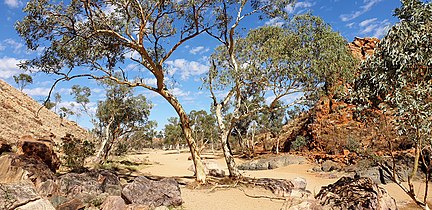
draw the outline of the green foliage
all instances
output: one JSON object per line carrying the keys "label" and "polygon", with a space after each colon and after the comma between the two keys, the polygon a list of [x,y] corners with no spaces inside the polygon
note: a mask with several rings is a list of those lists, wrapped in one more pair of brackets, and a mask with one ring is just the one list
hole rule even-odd
{"label": "green foliage", "polygon": [[[146,98],[144,95],[134,95],[133,89],[124,85],[119,84],[110,80],[105,80],[101,82],[105,86],[106,92],[106,99],[99,102],[96,112],[96,117],[98,120],[100,130],[97,132],[101,134],[106,134],[101,129],[108,129],[110,135],[105,137],[111,140],[105,149],[105,153],[104,157],[106,157],[112,145],[117,145],[119,153],[125,153],[130,145],[126,142],[116,142],[119,140],[126,141],[137,132],[144,131],[148,123],[148,118],[152,105]],[[120,75],[116,75],[116,77],[120,77]]]}
{"label": "green foliage", "polygon": [[178,118],[176,117],[170,117],[168,120],[168,124],[166,124],[164,130],[165,144],[172,144],[183,143],[184,135],[182,131],[180,123]]}
{"label": "green foliage", "polygon": [[32,84],[33,82],[33,80],[31,76],[27,74],[22,73],[18,75],[19,76],[15,75],[13,76],[15,83],[20,87],[18,88],[22,91],[28,84]]}
{"label": "green foliage", "polygon": [[356,82],[355,90],[356,96],[356,102],[369,106],[378,107],[385,111],[394,115],[396,124],[400,135],[408,136],[418,143],[428,141],[431,134],[432,124],[430,120],[432,117],[432,102],[430,94],[432,91],[432,74],[431,70],[432,62],[432,3],[423,3],[417,0],[410,1],[404,1],[404,5],[395,11],[401,22],[392,27],[388,33],[380,43],[378,48],[372,58],[367,60],[362,66],[363,71],[362,74]]}
{"label": "green foliage", "polygon": [[64,161],[66,166],[72,169],[80,169],[84,166],[85,160],[88,157],[94,154],[95,152],[95,145],[91,142],[86,140],[82,140],[72,136],[69,138],[63,138],[62,148],[64,155]]}
{"label": "green foliage", "polygon": [[124,155],[128,152],[129,148],[129,145],[125,142],[118,142],[115,147],[114,152],[113,150],[115,156],[120,156]]}
{"label": "green foliage", "polygon": [[293,141],[291,145],[291,149],[293,149],[295,151],[299,151],[304,147],[307,145],[308,141],[308,139],[306,137],[302,136],[297,136],[295,140]]}
{"label": "green foliage", "polygon": [[126,142],[128,145],[128,149],[137,150],[141,150],[146,147],[153,147],[158,145],[154,145],[153,139],[158,136],[157,135],[157,130],[156,132],[157,122],[155,121],[148,121],[144,126],[137,128],[137,129]]}
{"label": "green foliage", "polygon": [[[408,177],[408,188],[402,188],[422,209],[428,209],[425,196],[422,201],[417,198],[415,190],[411,182],[421,165],[420,160],[423,155],[424,149],[431,147],[432,123],[432,71],[432,3],[426,3],[419,0],[403,0],[401,8],[395,9],[395,14],[401,21],[393,26],[381,41],[373,56],[362,64],[362,73],[355,85],[355,102],[364,105],[362,108],[372,107],[381,109],[386,115],[393,115],[393,123],[401,137],[414,141],[414,163],[411,172]],[[430,173],[430,164],[422,164],[426,169]],[[398,177],[387,168],[383,167],[393,177]],[[400,182],[397,178],[394,182]],[[427,178],[424,182],[430,182]],[[426,177],[431,176],[427,173]]]}
{"label": "green foliage", "polygon": [[345,148],[351,152],[356,152],[358,153],[363,151],[360,151],[361,147],[361,144],[358,139],[357,139],[352,135],[348,135],[347,141],[345,147]]}
{"label": "green foliage", "polygon": [[189,114],[190,122],[191,127],[194,135],[195,140],[200,140],[204,142],[205,140],[209,140],[210,138],[217,139],[217,135],[218,131],[216,125],[216,120],[213,114],[208,114],[205,110],[201,110],[197,111],[196,110],[192,110]]}

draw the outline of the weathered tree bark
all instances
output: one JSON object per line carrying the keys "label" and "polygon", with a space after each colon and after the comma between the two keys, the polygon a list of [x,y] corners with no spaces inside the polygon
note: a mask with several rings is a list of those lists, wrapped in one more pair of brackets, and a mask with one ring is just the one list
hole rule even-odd
{"label": "weathered tree bark", "polygon": [[190,150],[192,158],[196,171],[196,179],[198,182],[205,183],[206,181],[205,167],[202,161],[195,141],[192,135],[192,130],[190,126],[190,121],[188,116],[181,105],[175,97],[164,89],[158,91],[158,93],[166,99],[172,106],[176,111],[179,116],[181,122],[181,126]]}
{"label": "weathered tree bark", "polygon": [[105,130],[105,137],[97,153],[96,157],[96,161],[98,164],[103,163],[106,161],[105,157],[103,161],[101,158],[102,152],[105,150],[106,146],[109,141],[110,133],[110,127],[114,120],[112,116]]}
{"label": "weathered tree bark", "polygon": [[222,107],[221,103],[216,106],[216,113],[218,124],[220,131],[220,141],[221,145],[230,175],[232,177],[240,177],[241,175],[237,167],[228,145],[228,139],[230,131],[226,129],[226,128],[223,122],[222,112],[221,111]]}

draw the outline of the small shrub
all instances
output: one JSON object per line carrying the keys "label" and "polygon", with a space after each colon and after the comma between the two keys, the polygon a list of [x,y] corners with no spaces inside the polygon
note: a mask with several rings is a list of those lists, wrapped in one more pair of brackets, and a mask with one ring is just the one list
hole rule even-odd
{"label": "small shrub", "polygon": [[295,140],[292,143],[291,148],[296,151],[298,151],[303,147],[307,145],[308,139],[306,137],[302,136],[297,136]]}
{"label": "small shrub", "polygon": [[129,145],[126,143],[119,142],[116,146],[115,150],[114,151],[114,155],[117,156],[121,156],[125,154],[127,152],[128,152]]}
{"label": "small shrub", "polygon": [[351,152],[358,152],[361,146],[360,142],[354,137],[350,135],[351,136],[348,136],[345,148]]}
{"label": "small shrub", "polygon": [[91,142],[86,140],[82,140],[74,137],[71,135],[67,135],[66,137],[62,138],[63,142],[62,147],[64,153],[64,157],[63,158],[66,166],[71,168],[72,169],[78,169],[83,168],[84,164],[86,158],[94,154],[95,152],[95,145]]}

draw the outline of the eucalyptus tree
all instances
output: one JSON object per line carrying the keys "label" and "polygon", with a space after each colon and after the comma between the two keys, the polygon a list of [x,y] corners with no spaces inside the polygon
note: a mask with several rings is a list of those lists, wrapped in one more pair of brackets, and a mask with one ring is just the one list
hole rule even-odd
{"label": "eucalyptus tree", "polygon": [[[101,145],[100,149],[97,154],[98,159],[103,151],[103,161],[106,161],[109,153],[115,143],[121,139],[123,141],[128,141],[129,137],[144,127],[148,124],[148,118],[152,105],[143,94],[135,95],[132,88],[119,84],[114,81],[107,79],[102,81],[102,82],[106,88],[106,99],[99,102],[96,112],[96,116],[100,125],[100,127],[105,129],[105,138]],[[119,78],[119,75],[115,76]]]}
{"label": "eucalyptus tree", "polygon": [[[228,138],[236,122],[264,111],[272,111],[304,102],[316,100],[318,94],[324,91],[330,91],[333,86],[351,75],[355,61],[346,46],[346,41],[320,18],[308,14],[297,16],[288,21],[284,27],[269,26],[251,30],[245,38],[235,39],[230,32],[230,39],[222,40],[222,44],[211,57],[211,67],[205,80],[206,86],[211,93],[220,131],[220,137],[229,171],[231,176],[241,176],[237,168],[228,147]],[[303,94],[303,97],[288,103],[283,107],[275,108],[279,101],[285,97],[294,94]],[[215,91],[223,91],[227,92],[226,96],[219,100]],[[225,120],[223,115],[230,116]],[[268,103],[262,99],[268,99]]]}
{"label": "eucalyptus tree", "polygon": [[[35,58],[24,63],[21,67],[35,69],[62,76],[55,83],[80,77],[85,77],[98,80],[107,78],[132,87],[143,87],[159,94],[173,107],[179,116],[182,129],[188,144],[197,173],[197,181],[205,182],[204,166],[202,162],[190,129],[189,119],[182,106],[177,99],[167,87],[166,82],[167,69],[165,63],[181,45],[203,33],[207,33],[218,39],[227,43],[234,43],[235,31],[243,18],[255,14],[261,14],[272,18],[283,13],[285,6],[294,0],[276,0],[272,1],[250,0],[235,1],[207,0],[184,1],[172,0],[134,0],[121,0],[117,1],[107,0],[83,1],[71,0],[69,4],[51,2],[47,0],[30,0],[24,9],[26,16],[16,24],[16,28],[21,37],[26,41],[27,46],[30,50],[43,49],[42,53]],[[132,79],[119,79],[113,76],[114,72],[122,70],[122,63],[127,60],[131,60],[139,65],[141,74]],[[146,83],[145,73],[150,73],[156,80],[156,85]],[[245,12],[247,7],[251,12]]]}
{"label": "eucalyptus tree", "polygon": [[[205,182],[204,166],[192,135],[187,114],[176,97],[167,87],[166,82],[167,69],[165,63],[181,45],[215,26],[229,20],[218,18],[217,11],[213,9],[216,4],[226,4],[225,1],[207,0],[188,1],[130,0],[121,0],[117,1],[107,0],[84,1],[72,0],[67,3],[44,0],[30,0],[24,9],[26,16],[16,24],[16,29],[30,50],[43,49],[41,54],[21,65],[25,69],[37,69],[46,73],[59,75],[53,86],[60,82],[82,77],[98,80],[107,79],[132,87],[142,87],[155,92],[164,98],[176,110],[181,122],[181,126],[188,144],[197,173],[197,181]],[[133,78],[128,78],[123,70],[126,61],[135,62],[138,66],[138,75]],[[148,83],[148,72],[157,80],[155,85]],[[119,78],[114,76],[114,72],[123,72],[125,77]]]}
{"label": "eucalyptus tree", "polygon": [[212,114],[208,114],[205,110],[201,110],[197,111],[196,110],[192,110],[189,114],[189,116],[191,120],[191,125],[193,132],[195,136],[194,137],[198,142],[198,139],[201,143],[201,148],[204,148],[206,142],[210,142],[213,147],[213,141],[215,136],[217,136],[216,121],[216,120]]}
{"label": "eucalyptus tree", "polygon": [[180,144],[184,138],[184,134],[181,129],[181,123],[177,117],[170,117],[168,120],[168,124],[166,124],[163,131],[164,131],[164,143],[171,145],[176,144]]}
{"label": "eucalyptus tree", "polygon": [[[411,172],[408,177],[408,187],[404,186],[395,171],[389,168],[385,167],[395,182],[423,209],[430,209],[426,202],[428,185],[432,169],[430,158],[432,142],[432,95],[432,3],[427,3],[417,0],[403,0],[401,7],[395,10],[395,14],[401,21],[393,26],[381,41],[373,56],[362,65],[362,73],[355,83],[356,102],[363,105],[381,108],[386,113],[392,115],[399,135],[406,137],[412,141],[415,149],[414,162]],[[412,184],[413,179],[418,170],[419,165],[426,170],[426,189],[424,199],[420,199]]]}
{"label": "eucalyptus tree", "polygon": [[23,90],[28,84],[32,84],[33,83],[33,79],[30,75],[22,73],[21,74],[13,76],[15,82],[18,86],[21,92]]}

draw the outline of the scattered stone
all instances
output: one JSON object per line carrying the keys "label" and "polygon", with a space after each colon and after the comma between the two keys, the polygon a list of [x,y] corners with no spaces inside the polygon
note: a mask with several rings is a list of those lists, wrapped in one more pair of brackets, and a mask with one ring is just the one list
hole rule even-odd
{"label": "scattered stone", "polygon": [[159,181],[153,181],[146,178],[146,177],[141,176],[136,178],[133,182],[128,184],[123,188],[122,192],[122,196],[127,204],[142,204],[147,206],[153,208],[160,206],[180,206],[183,202],[181,196],[181,192],[178,183],[174,179],[170,178],[166,178]]}
{"label": "scattered stone", "polygon": [[295,189],[306,190],[307,182],[304,178],[298,177],[295,178],[289,181],[293,184],[293,189]]}
{"label": "scattered stone", "polygon": [[56,210],[53,206],[48,200],[44,199],[38,199],[38,200],[30,202],[24,205],[17,208],[15,209],[18,210]]}
{"label": "scattered stone", "polygon": [[371,178],[355,178],[343,177],[335,183],[321,188],[320,192],[315,197],[319,200],[321,205],[325,206],[326,209],[342,210],[343,209],[360,209],[387,210],[397,209],[395,200],[389,196],[385,189],[379,187]]}
{"label": "scattered stone", "polygon": [[285,156],[281,156],[263,159],[254,160],[246,162],[242,164],[240,164],[238,168],[241,170],[264,170],[273,169],[290,165],[307,163],[308,162],[306,158],[301,156],[289,155]]}
{"label": "scattered stone", "polygon": [[48,180],[46,181],[41,183],[36,190],[37,190],[38,194],[44,197],[50,197],[59,193],[59,187],[56,182],[52,180]]}
{"label": "scattered stone", "polygon": [[273,192],[274,194],[282,197],[286,197],[291,196],[292,190],[294,187],[293,183],[287,180],[283,179],[262,178],[261,178],[258,178],[255,184]]}
{"label": "scattered stone", "polygon": [[80,210],[85,208],[85,204],[80,200],[76,198],[73,199],[68,201],[56,207],[58,208],[55,209],[60,210]]}
{"label": "scattered stone", "polygon": [[127,208],[127,207],[124,200],[119,196],[108,196],[105,200],[101,206],[101,210],[123,210]]}
{"label": "scattered stone", "polygon": [[68,201],[68,198],[67,198],[63,196],[52,196],[50,199],[50,203],[55,207],[56,207]]}
{"label": "scattered stone", "polygon": [[323,205],[322,207],[317,200],[313,199],[309,199],[305,200],[300,201],[300,203],[296,204],[290,205],[288,209],[291,210],[319,210],[323,209]]}
{"label": "scattered stone", "polygon": [[341,168],[341,166],[337,163],[331,160],[327,160],[323,163],[322,164],[322,171],[327,172],[329,172],[335,170],[340,170]]}
{"label": "scattered stone", "polygon": [[[59,186],[59,190],[61,195],[63,195],[69,199],[77,199],[83,202],[86,207],[97,206],[101,205],[107,197],[111,195],[115,195],[120,196],[122,188],[121,187],[120,182],[117,176],[110,172],[105,170],[92,170],[80,174],[76,173],[70,173],[60,176],[57,182]],[[59,205],[62,206],[63,204]]]}
{"label": "scattered stone", "polygon": [[[225,171],[221,169],[221,167],[214,161],[208,160],[204,160],[203,163],[205,167],[204,171],[205,171],[206,174],[209,175],[217,177],[224,177],[225,175]],[[189,166],[188,170],[193,171],[195,174],[195,168],[193,164],[190,166]]]}

